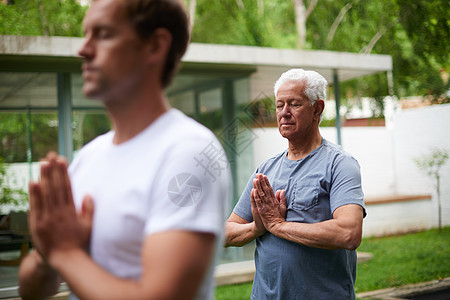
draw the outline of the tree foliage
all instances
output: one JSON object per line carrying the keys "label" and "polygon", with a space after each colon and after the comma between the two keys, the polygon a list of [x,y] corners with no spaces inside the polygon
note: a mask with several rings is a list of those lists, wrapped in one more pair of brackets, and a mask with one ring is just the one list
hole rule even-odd
{"label": "tree foliage", "polygon": [[[201,0],[184,0],[192,13],[192,42],[244,45],[281,48],[295,48],[299,45],[298,20],[303,19],[306,30],[305,40],[301,42],[303,49],[340,51],[391,55],[393,59],[393,93],[399,97],[418,95],[426,95],[431,102],[438,103],[450,102],[448,95],[450,66],[449,56],[450,14],[449,2],[440,0],[383,0],[373,1],[351,0],[219,0],[212,1]],[[75,0],[10,0],[0,6],[0,34],[17,35],[45,35],[82,36],[82,20],[87,8],[82,6]],[[383,115],[383,100],[386,95],[390,94],[386,74],[377,74],[345,82],[340,86],[344,105],[354,106],[362,96],[375,98],[374,117]],[[26,154],[23,150],[26,144],[25,115],[1,119],[0,126],[1,135],[0,146],[0,155],[4,155],[7,161],[25,161]],[[39,141],[33,149],[33,158],[39,157],[50,147],[55,147],[54,142],[45,141],[44,134],[40,138],[38,132],[50,132],[48,136],[56,141],[57,134],[54,128],[48,126],[51,121],[42,117],[33,116],[33,140],[38,136]],[[92,137],[91,133],[80,132],[75,135],[78,141],[74,144],[83,143]],[[85,124],[93,123],[90,116],[85,116]],[[6,125],[14,120],[19,123],[13,126]],[[103,119],[102,131],[106,130],[107,124]],[[294,9],[300,5],[301,9]]]}
{"label": "tree foliage", "polygon": [[[417,158],[414,160],[418,167],[426,173],[430,177],[434,180],[438,181],[440,177],[441,169],[445,164],[449,158],[449,151],[445,149],[437,148],[432,148],[429,153],[420,158]],[[436,182],[436,187],[438,184]]]}
{"label": "tree foliage", "polygon": [[[191,13],[193,22],[192,42],[230,44],[283,48],[296,48],[299,40],[299,18],[305,22],[306,32],[306,39],[302,44],[303,49],[315,49],[367,53],[389,54],[393,57],[394,93],[399,97],[414,95],[427,95],[429,99],[437,103],[445,103],[450,101],[446,93],[450,87],[448,77],[450,66],[448,39],[450,34],[450,5],[448,1],[436,0],[386,0],[372,1],[350,0],[218,0],[214,1],[198,0],[184,0]],[[0,5],[0,34],[82,36],[81,24],[86,9],[75,0],[13,0],[11,5]],[[344,100],[366,96],[380,99],[389,93],[386,80],[379,75],[375,75],[345,83],[341,89]],[[298,15],[304,13],[303,17]]]}
{"label": "tree foliage", "polygon": [[442,228],[441,196],[440,184],[441,170],[449,158],[449,151],[446,149],[436,148],[431,149],[429,153],[420,158],[413,159],[420,170],[425,172],[434,181],[437,196],[438,208],[438,226],[440,232]]}
{"label": "tree foliage", "polygon": [[[28,161],[27,155],[31,149],[31,161],[37,161],[45,156],[50,151],[58,151],[58,118],[56,113],[35,113],[31,114],[29,120],[27,114],[23,113],[0,113],[0,157],[3,157],[5,162],[9,163],[18,162],[24,162]],[[74,112],[72,125],[73,129],[73,141],[75,149],[79,149],[98,135],[102,134],[110,130],[111,126],[108,118],[105,113],[96,113]],[[31,140],[28,140],[29,132]]]}
{"label": "tree foliage", "polygon": [[[31,158],[36,161],[45,156],[48,151],[58,151],[58,131],[57,127],[58,123],[56,113],[39,114],[31,114],[29,120],[26,113],[2,113],[0,116],[0,157],[4,158],[5,162],[9,163],[16,162],[24,162],[28,161],[27,153],[31,149]],[[28,136],[29,130],[31,132],[31,146]]]}
{"label": "tree foliage", "polygon": [[[415,95],[427,95],[438,104],[450,101],[446,93],[450,87],[446,77],[450,71],[449,52],[448,48],[450,11],[448,2],[437,0],[420,0],[416,1],[400,0],[363,1],[357,0],[321,0],[314,5],[306,20],[306,40],[302,48],[363,53],[388,54],[393,57],[394,93],[399,97]],[[270,0],[219,0],[217,1],[197,1],[197,6],[192,38],[193,42],[248,45],[284,48],[297,48],[297,32],[294,2],[302,2],[305,8],[311,7],[315,0],[294,1]],[[382,99],[389,94],[385,73],[347,82],[342,87],[343,98],[349,100],[364,96],[376,98],[379,111],[382,107]]]}
{"label": "tree foliage", "polygon": [[419,1],[397,0],[399,7],[399,20],[406,32],[413,45],[414,53],[420,57],[429,60],[433,60],[442,65],[448,65],[450,57],[450,48],[449,44],[450,28],[450,1]]}
{"label": "tree foliage", "polygon": [[33,35],[56,36],[82,36],[82,22],[86,9],[75,0],[14,0],[8,5],[0,5],[0,34],[9,35]]}
{"label": "tree foliage", "polygon": [[294,11],[292,9],[292,3],[288,1],[282,0],[261,1],[255,0],[251,1],[241,0],[217,0],[215,1],[197,1],[196,15],[193,29],[192,38],[192,42],[242,45],[259,46],[289,48],[296,43]]}

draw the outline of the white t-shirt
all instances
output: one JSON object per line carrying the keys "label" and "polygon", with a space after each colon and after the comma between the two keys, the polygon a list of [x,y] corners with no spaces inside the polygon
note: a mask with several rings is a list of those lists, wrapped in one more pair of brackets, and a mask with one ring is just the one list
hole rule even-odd
{"label": "white t-shirt", "polygon": [[[94,221],[90,251],[93,260],[109,272],[118,277],[139,280],[142,271],[141,253],[144,237],[159,232],[178,229],[200,232],[214,233],[216,237],[216,260],[222,247],[225,220],[231,191],[231,182],[230,169],[224,150],[214,135],[206,128],[175,109],[171,109],[161,116],[142,132],[130,140],[120,145],[113,145],[114,132],[110,132],[98,137],[84,147],[75,158],[69,169],[75,203],[79,210],[84,195],[88,194],[92,196],[95,206]],[[197,299],[213,299],[213,278],[214,260],[203,283]]]}

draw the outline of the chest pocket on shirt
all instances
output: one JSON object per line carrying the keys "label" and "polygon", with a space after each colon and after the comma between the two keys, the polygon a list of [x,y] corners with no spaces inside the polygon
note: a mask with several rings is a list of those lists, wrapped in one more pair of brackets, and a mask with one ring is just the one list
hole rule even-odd
{"label": "chest pocket on shirt", "polygon": [[295,184],[294,191],[294,195],[292,203],[292,208],[295,210],[305,211],[310,209],[314,207],[318,204],[319,194],[319,182],[302,182],[300,181]]}

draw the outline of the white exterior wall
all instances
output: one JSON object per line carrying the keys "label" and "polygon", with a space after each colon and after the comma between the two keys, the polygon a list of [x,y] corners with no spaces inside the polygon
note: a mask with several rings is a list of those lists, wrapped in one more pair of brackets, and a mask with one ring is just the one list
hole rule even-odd
{"label": "white exterior wall", "polygon": [[[401,113],[394,116],[394,165],[396,176],[397,193],[404,194],[427,193],[432,195],[433,227],[437,227],[437,194],[434,187],[435,182],[423,172],[419,170],[413,160],[415,158],[419,158],[428,153],[432,147],[437,147],[446,149],[450,152],[450,104],[446,104],[406,110]],[[441,168],[441,182],[442,225],[450,225],[450,160]]]}
{"label": "white exterior wall", "polygon": [[[358,161],[361,167],[363,190],[366,196],[382,196],[395,194],[395,184],[393,163],[392,142],[392,130],[387,130],[383,127],[345,127],[342,131],[343,146],[345,150],[353,155]],[[287,148],[287,140],[281,137],[277,128],[259,128],[254,130],[258,138],[253,142],[255,168],[262,162]],[[323,137],[331,142],[336,143],[336,128],[325,127],[320,129]]]}
{"label": "white exterior wall", "polygon": [[[391,234],[434,227],[438,225],[437,195],[434,186],[434,182],[414,164],[414,158],[420,157],[428,152],[431,147],[438,147],[450,150],[450,104],[401,111],[393,117],[393,127],[342,127],[342,134],[343,148],[357,159],[361,167],[362,181],[363,190],[367,199],[375,197],[401,194],[405,195],[426,194],[432,194],[432,200],[425,199],[407,202],[400,202],[385,204],[367,205],[368,216],[365,220],[364,229],[364,236]],[[257,137],[253,144],[254,162],[255,169],[261,162],[282,151],[287,147],[287,141],[279,135],[277,128],[260,128],[254,129]],[[442,225],[450,225],[450,159],[443,167],[441,171],[441,187]],[[331,142],[336,143],[336,128],[321,128],[322,136]]]}
{"label": "white exterior wall", "polygon": [[372,204],[366,205],[367,215],[363,223],[363,237],[376,236],[383,236],[410,232],[422,230],[431,228],[434,215],[430,199],[422,199],[418,198],[417,200],[404,202],[395,202],[383,204]]}

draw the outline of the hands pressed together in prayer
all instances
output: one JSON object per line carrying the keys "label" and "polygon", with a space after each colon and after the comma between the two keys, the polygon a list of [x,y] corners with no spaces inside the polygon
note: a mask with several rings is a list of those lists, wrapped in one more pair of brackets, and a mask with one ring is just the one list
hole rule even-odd
{"label": "hands pressed together in prayer", "polygon": [[92,226],[93,214],[94,208],[92,199],[87,195],[83,200],[81,212],[77,213],[73,200],[70,181],[67,171],[67,161],[52,151],[46,157],[41,166],[41,177],[39,182],[31,182],[29,186],[30,200],[30,210],[29,217],[30,231],[35,248],[46,262],[52,265],[52,261],[60,254],[73,249],[86,248],[89,243]]}
{"label": "hands pressed together in prayer", "polygon": [[285,190],[277,190],[275,194],[266,175],[257,173],[253,181],[253,188],[251,192],[251,207],[255,226],[259,234],[262,235],[267,231],[272,232],[276,226],[286,221],[285,219],[287,210],[286,201]]}

